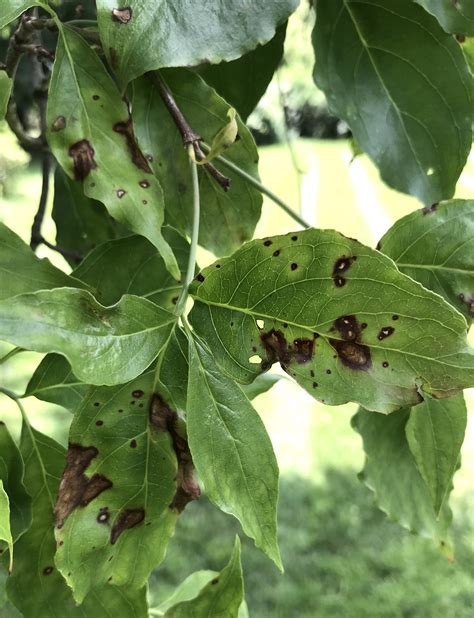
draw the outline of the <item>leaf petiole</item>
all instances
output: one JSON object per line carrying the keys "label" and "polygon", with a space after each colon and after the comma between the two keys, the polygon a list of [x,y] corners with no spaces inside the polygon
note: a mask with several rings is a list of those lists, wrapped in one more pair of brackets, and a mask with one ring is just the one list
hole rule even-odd
{"label": "leaf petiole", "polygon": [[188,289],[194,277],[196,262],[196,256],[199,236],[200,214],[200,204],[199,181],[197,167],[194,157],[194,149],[193,144],[188,144],[187,149],[189,158],[192,177],[193,191],[193,218],[191,242],[189,257],[186,275],[182,290],[176,306],[176,315],[181,316],[184,312],[188,295]]}
{"label": "leaf petiole", "polygon": [[[218,154],[214,159],[220,162],[258,190],[265,195],[275,203],[294,220],[305,229],[313,227],[280,198],[257,179],[226,158]],[[211,149],[207,144],[201,142],[201,146],[205,152],[209,153]]]}

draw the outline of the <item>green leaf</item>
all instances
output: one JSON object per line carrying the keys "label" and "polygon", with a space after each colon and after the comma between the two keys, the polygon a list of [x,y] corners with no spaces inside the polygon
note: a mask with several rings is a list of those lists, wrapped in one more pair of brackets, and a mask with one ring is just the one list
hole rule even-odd
{"label": "green leaf", "polygon": [[78,280],[69,276],[54,266],[46,259],[40,259],[34,253],[17,235],[4,224],[0,223],[0,275],[1,279],[0,294],[0,301],[23,293],[62,287],[87,287]]}
{"label": "green leaf", "polygon": [[274,561],[278,567],[282,569],[277,540],[276,514],[278,495],[278,467],[269,436],[260,418],[238,385],[224,376],[217,366],[209,350],[198,339],[190,339],[190,354],[187,417],[188,438],[194,463],[209,498],[222,510],[235,516],[241,523],[244,532],[255,540],[255,544]]}
{"label": "green leaf", "polygon": [[462,392],[455,397],[441,401],[426,400],[422,405],[413,408],[406,426],[406,435],[408,443],[418,469],[427,486],[431,496],[436,514],[438,514],[446,496],[449,492],[452,485],[452,478],[460,462],[460,451],[463,443],[467,421],[467,412]]}
{"label": "green leaf", "polygon": [[425,286],[441,295],[459,310],[471,322],[474,315],[474,201],[462,200],[451,200],[432,207],[417,211],[397,221],[381,240],[378,246],[380,250],[394,260],[400,270]]}
{"label": "green leaf", "polygon": [[146,618],[148,614],[146,600],[146,588],[134,591],[109,585],[95,588],[80,607],[75,606],[71,592],[55,566],[56,542],[54,538],[54,508],[60,475],[64,467],[64,449],[50,438],[36,431],[24,426],[22,431],[21,450],[25,464],[25,484],[33,500],[33,519],[31,527],[15,544],[15,563],[13,572],[7,582],[7,590],[10,601],[20,610],[25,618],[81,618],[106,615],[126,616],[132,618]]}
{"label": "green leaf", "polygon": [[435,16],[441,25],[447,32],[457,34],[474,35],[474,6],[470,0],[415,0],[429,12]]}
{"label": "green leaf", "polygon": [[[144,78],[134,83],[133,100],[134,120],[138,139],[143,149],[153,155],[152,165],[164,189],[167,221],[175,228],[190,234],[192,226],[193,200],[192,183],[187,154],[182,145],[182,139],[168,111],[162,101],[154,81]],[[219,170],[231,179],[231,187],[227,192],[211,177],[205,169],[199,168],[201,207],[201,217],[199,243],[217,255],[228,254],[252,237],[261,212],[262,197],[260,193],[239,177],[223,168]],[[160,71],[181,110],[193,129],[209,143],[227,121],[228,105],[198,76],[186,69]],[[227,158],[253,176],[258,177],[258,152],[249,130],[238,120],[240,138],[226,153]]]}
{"label": "green leaf", "polygon": [[9,501],[11,529],[13,540],[17,540],[25,530],[29,527],[31,519],[31,499],[27,492],[23,482],[24,470],[24,466],[22,458],[17,446],[3,421],[0,421],[0,480],[3,484],[3,489],[8,494]]}
{"label": "green leaf", "polygon": [[190,289],[195,301],[190,318],[197,333],[206,340],[221,368],[239,382],[248,383],[277,361],[302,386],[317,399],[332,406],[355,400],[369,409],[386,412],[422,402],[422,396],[446,397],[474,383],[474,353],[466,341],[467,325],[465,319],[447,302],[400,272],[389,258],[333,231],[307,230],[248,243],[231,256],[205,269],[197,276]]}
{"label": "green leaf", "polygon": [[153,390],[154,371],[149,371],[131,383],[113,388],[92,388],[75,413],[69,436],[68,462],[62,478],[56,510],[56,538],[60,545],[57,552],[56,564],[73,590],[76,601],[80,602],[90,590],[110,581],[129,590],[142,588],[146,583],[149,574],[163,559],[178,516],[189,500],[197,497],[199,490],[192,477],[192,466],[186,440],[182,436],[178,417],[165,400]]}
{"label": "green leaf", "polygon": [[46,401],[62,406],[70,411],[74,411],[88,391],[89,385],[85,384],[76,378],[72,371],[71,366],[63,356],[56,354],[47,354],[36,369],[27,386],[24,397],[34,396],[41,400]]}
{"label": "green leaf", "polygon": [[125,7],[117,8],[116,0],[97,0],[97,11],[99,28],[104,50],[112,67],[123,87],[130,81],[148,71],[164,67],[196,66],[205,63],[213,64],[238,58],[261,44],[265,44],[274,37],[277,26],[284,22],[298,6],[298,0],[254,0],[250,3],[246,0],[215,0],[211,3],[196,3],[191,0],[157,0],[152,3],[143,3],[136,0],[129,0]]}
{"label": "green leaf", "polygon": [[24,348],[40,352],[54,352],[64,355],[71,364],[73,372],[81,381],[89,384],[108,385],[124,383],[134,378],[145,370],[157,356],[169,337],[176,317],[148,300],[130,295],[123,296],[119,302],[110,307],[101,306],[90,293],[72,288],[62,288],[17,296],[0,302],[0,338]]}
{"label": "green leaf", "polygon": [[2,12],[0,16],[0,29],[4,28],[8,24],[13,21],[24,11],[28,8],[36,4],[34,1],[24,0],[2,0]]}
{"label": "green leaf", "polygon": [[205,586],[194,599],[183,601],[167,610],[164,618],[200,618],[204,616],[208,618],[237,618],[244,594],[242,569],[240,559],[240,539],[236,537],[234,548],[229,562],[220,573]]}
{"label": "green leaf", "polygon": [[60,164],[70,177],[82,181],[85,195],[102,202],[115,219],[133,231],[146,237],[156,246],[172,275],[179,280],[179,270],[171,249],[162,236],[161,229],[164,217],[164,202],[161,186],[151,170],[148,161],[137,145],[128,109],[115,84],[97,55],[83,38],[66,27],[60,26],[60,37],[49,90],[47,117],[48,127],[48,142]]}
{"label": "green leaf", "polygon": [[0,541],[4,541],[7,543],[9,552],[9,570],[11,573],[13,566],[13,542],[12,533],[10,525],[10,507],[9,498],[4,489],[2,480],[0,477]]}
{"label": "green leaf", "polygon": [[[86,254],[98,244],[114,238],[118,235],[117,225],[107,212],[101,203],[85,196],[81,182],[72,180],[67,176],[61,168],[57,167],[55,173],[54,198],[52,214],[57,230],[56,238],[58,245],[67,250],[75,252],[82,256]],[[72,259],[68,260],[73,266],[77,264],[77,260]]]}
{"label": "green leaf", "polygon": [[198,596],[202,589],[213,579],[219,574],[219,572],[210,570],[201,570],[193,573],[186,578],[175,590],[171,596],[162,603],[156,609],[164,614],[166,611],[179,603],[191,600]]}
{"label": "green leaf", "polygon": [[272,79],[274,73],[282,60],[286,30],[286,23],[278,28],[274,37],[266,44],[258,47],[254,50],[233,61],[210,65],[206,64],[198,67],[197,71],[206,82],[211,86],[231,105],[235,108],[244,122],[257,105]]}
{"label": "green leaf", "polygon": [[254,398],[268,391],[281,379],[280,376],[273,374],[262,374],[255,379],[251,384],[243,385],[241,387],[243,391],[249,400],[253,400]]}
{"label": "green leaf", "polygon": [[385,182],[395,188],[415,196],[428,205],[451,197],[470,150],[472,138],[472,78],[459,45],[453,37],[443,31],[435,19],[414,2],[403,0],[318,0],[314,40],[316,59],[315,80],[326,95],[332,112],[347,121],[359,145],[376,163]]}
{"label": "green leaf", "polygon": [[438,519],[435,513],[430,492],[418,470],[406,437],[406,426],[410,416],[410,409],[406,408],[386,416],[361,409],[352,419],[353,426],[363,439],[364,449],[367,457],[364,469],[359,476],[374,493],[377,504],[390,518],[412,532],[431,538],[442,546],[449,546],[448,529],[452,519],[451,512],[445,501]]}
{"label": "green leaf", "polygon": [[8,102],[10,98],[13,82],[10,78],[5,71],[0,71],[0,120],[1,122],[4,118],[7,110]]}
{"label": "green leaf", "polygon": [[[98,301],[105,305],[110,305],[119,301],[123,294],[132,294],[144,297],[155,303],[172,310],[182,287],[167,271],[160,255],[152,244],[142,236],[130,236],[103,243],[91,252],[82,262],[74,272],[74,276],[91,286],[96,291],[95,295]],[[189,245],[185,239],[170,228],[164,228],[163,234],[176,256],[181,271],[185,273],[189,252]]]}

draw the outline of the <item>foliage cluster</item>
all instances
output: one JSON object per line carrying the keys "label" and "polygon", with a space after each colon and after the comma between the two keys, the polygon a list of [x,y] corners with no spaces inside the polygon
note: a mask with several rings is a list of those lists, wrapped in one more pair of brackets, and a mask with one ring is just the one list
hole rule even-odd
{"label": "foliage cluster", "polygon": [[[373,249],[331,230],[313,229],[258,180],[258,150],[244,121],[260,99],[280,62],[285,21],[297,7],[297,0],[220,0],[200,4],[187,0],[138,1],[98,0],[86,19],[78,5],[26,0],[1,0],[0,28],[12,28],[0,74],[0,111],[24,148],[42,160],[43,186],[29,247],[6,226],[0,223],[0,338],[17,346],[2,362],[27,349],[46,354],[23,393],[65,406],[73,414],[67,451],[31,425],[20,394],[0,389],[16,402],[24,423],[19,446],[0,423],[0,534],[9,601],[26,617],[119,615],[246,616],[239,537],[223,570],[193,573],[161,607],[148,609],[146,585],[150,573],[165,557],[167,544],[186,505],[204,492],[215,506],[239,520],[242,531],[282,570],[277,537],[278,467],[269,437],[250,400],[274,384],[267,371],[277,362],[305,391],[328,406],[353,401],[361,406],[352,424],[363,440],[367,459],[361,478],[374,492],[380,508],[411,531],[432,538],[445,555],[451,556],[449,496],[467,423],[463,390],[474,385],[474,353],[466,338],[474,313],[474,202],[451,199],[472,145],[473,76],[469,66],[470,35],[474,35],[474,10],[467,0],[318,0],[312,39],[316,57],[315,78],[334,113],[348,123],[360,148],[372,158],[386,184],[419,199],[424,208],[398,221]],[[252,240],[264,193],[292,215],[300,228],[285,235]],[[51,245],[41,233],[53,167],[57,245]],[[69,275],[33,253],[43,243],[62,254],[72,266]],[[34,121],[16,102],[16,86],[29,75]],[[198,244],[218,258],[202,271],[195,263]]]}

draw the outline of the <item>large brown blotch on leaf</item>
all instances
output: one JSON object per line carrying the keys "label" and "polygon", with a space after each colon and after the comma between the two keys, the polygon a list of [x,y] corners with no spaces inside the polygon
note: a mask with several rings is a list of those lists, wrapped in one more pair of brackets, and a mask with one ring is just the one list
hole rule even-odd
{"label": "large brown blotch on leaf", "polygon": [[176,479],[177,489],[169,508],[175,509],[179,512],[182,512],[188,503],[200,497],[200,489],[198,484],[194,477],[195,469],[187,440],[179,434],[177,428],[178,414],[163,399],[160,395],[154,394],[151,401],[149,411],[150,426],[156,430],[169,433],[171,437],[173,448],[177,457],[178,469]]}
{"label": "large brown blotch on leaf", "polygon": [[79,507],[84,507],[105,490],[111,488],[113,483],[103,475],[97,473],[88,478],[84,473],[92,461],[98,454],[98,449],[93,446],[84,446],[77,444],[70,444],[66,456],[66,466],[61,479],[55,510],[56,527],[61,528],[69,515],[73,510]]}

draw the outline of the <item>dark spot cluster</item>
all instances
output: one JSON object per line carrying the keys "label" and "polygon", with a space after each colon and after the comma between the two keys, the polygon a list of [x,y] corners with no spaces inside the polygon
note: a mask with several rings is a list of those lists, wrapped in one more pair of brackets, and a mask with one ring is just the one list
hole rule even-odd
{"label": "dark spot cluster", "polygon": [[304,364],[311,360],[314,354],[314,339],[302,338],[297,338],[290,345],[286,338],[280,330],[273,329],[260,335],[260,339],[268,357],[261,364],[262,370],[268,370],[274,362],[279,362],[286,372],[292,360],[299,364]]}
{"label": "dark spot cluster", "polygon": [[339,288],[343,287],[346,283],[346,279],[343,275],[348,271],[353,263],[357,258],[357,256],[345,257],[347,256],[343,256],[337,259],[333,267],[332,277],[334,282],[335,286]]}
{"label": "dark spot cluster", "polygon": [[95,152],[89,141],[85,139],[83,139],[72,145],[69,149],[69,156],[73,158],[74,175],[76,180],[84,180],[89,174],[93,170],[97,168],[97,165],[94,158]]}
{"label": "dark spot cluster", "polygon": [[370,351],[369,347],[363,344],[361,340],[362,329],[354,315],[342,316],[336,319],[331,330],[338,332],[340,339],[329,339],[330,343],[336,351],[339,358],[344,365],[354,370],[366,370],[370,368],[372,364]]}

